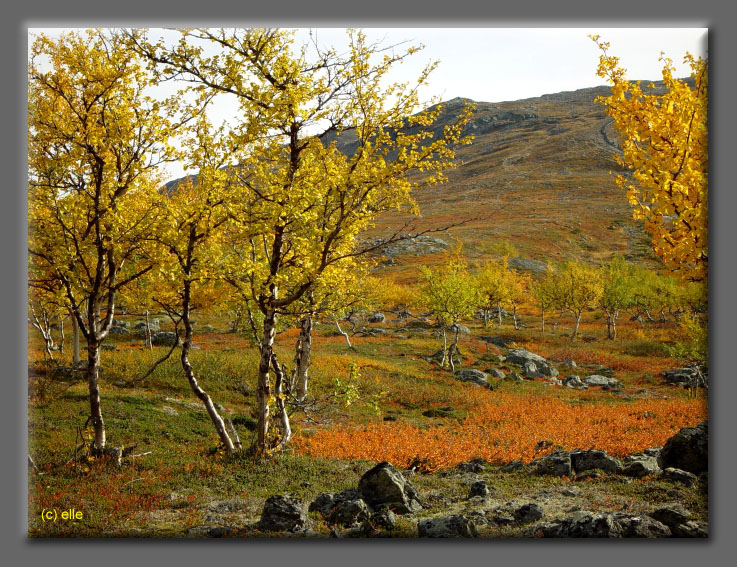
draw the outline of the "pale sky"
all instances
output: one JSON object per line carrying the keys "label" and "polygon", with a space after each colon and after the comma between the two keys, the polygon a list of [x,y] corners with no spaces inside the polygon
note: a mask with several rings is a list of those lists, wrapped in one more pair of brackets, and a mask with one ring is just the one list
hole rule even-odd
{"label": "pale sky", "polygon": [[[412,45],[423,44],[425,48],[402,63],[389,79],[402,81],[416,78],[424,66],[432,61],[439,61],[439,65],[430,77],[428,87],[419,93],[424,101],[436,96],[443,100],[462,97],[485,102],[509,101],[605,84],[596,74],[600,51],[588,35],[597,34],[610,43],[609,54],[619,57],[629,79],[646,80],[661,80],[662,64],[659,60],[661,51],[674,62],[678,77],[689,75],[688,67],[682,64],[684,53],[705,57],[707,46],[707,28],[612,28],[588,26],[575,28],[363,28],[369,40],[380,40],[385,46],[405,42]],[[339,52],[347,46],[344,28],[312,28],[320,45],[334,45]],[[225,117],[236,111],[236,106],[223,100],[218,114]],[[309,38],[308,29],[299,29],[296,35],[296,42],[304,42]],[[169,170],[173,178],[182,175],[183,169],[170,165]],[[31,28],[30,32],[40,31],[51,33],[60,30]]]}

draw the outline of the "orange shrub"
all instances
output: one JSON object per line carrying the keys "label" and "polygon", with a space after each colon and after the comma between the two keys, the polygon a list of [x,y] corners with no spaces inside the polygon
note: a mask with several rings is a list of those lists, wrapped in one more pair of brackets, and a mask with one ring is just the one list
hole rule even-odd
{"label": "orange shrub", "polygon": [[494,400],[480,405],[461,425],[422,428],[397,422],[372,424],[360,427],[346,427],[320,430],[310,437],[295,439],[296,450],[307,455],[348,459],[391,462],[396,466],[407,467],[418,458],[426,470],[449,468],[475,457],[481,457],[491,462],[501,464],[517,459],[528,462],[545,453],[535,451],[539,441],[550,441],[568,450],[597,448],[619,457],[650,447],[659,446],[682,427],[694,425],[707,417],[705,400],[640,400],[615,404],[573,404],[557,398],[499,393]]}

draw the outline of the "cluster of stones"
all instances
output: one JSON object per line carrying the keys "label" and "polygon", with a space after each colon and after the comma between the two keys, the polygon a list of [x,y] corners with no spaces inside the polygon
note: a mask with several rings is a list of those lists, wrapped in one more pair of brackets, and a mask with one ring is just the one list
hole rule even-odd
{"label": "cluster of stones", "polygon": [[395,527],[397,515],[412,514],[424,509],[419,495],[410,482],[406,480],[402,474],[388,462],[383,462],[370,469],[361,477],[357,489],[349,489],[336,494],[326,493],[320,495],[308,505],[306,501],[278,495],[267,498],[258,527],[261,531],[304,531],[312,527],[308,512],[318,513],[332,530],[333,534],[337,535],[336,529],[348,528],[342,537],[376,535],[380,532],[389,532]]}
{"label": "cluster of stones", "polygon": [[[326,537],[325,533],[314,531],[313,519],[316,515],[329,527],[331,537],[392,537],[399,516],[410,516],[420,512],[436,499],[444,506],[452,501],[441,495],[429,495],[425,501],[403,474],[386,461],[370,468],[360,479],[357,488],[335,493],[322,493],[310,503],[292,496],[274,495],[267,499],[256,528],[267,533],[288,532],[317,537]],[[527,537],[627,538],[708,537],[708,524],[691,519],[691,513],[678,503],[663,504],[652,511],[640,514],[610,513],[571,509],[566,517],[546,519],[544,509],[536,502],[515,500],[484,509],[422,519],[416,522],[417,536],[431,538],[478,538],[478,525],[492,523],[498,526],[520,526]],[[699,481],[697,475],[706,472],[708,467],[707,441],[708,431],[707,421],[695,427],[682,429],[661,447],[618,460],[599,450],[556,451],[525,466],[519,460],[501,468],[503,472],[526,470],[533,474],[548,474],[580,479],[604,473],[637,477],[649,474],[665,476],[674,481],[692,484]],[[458,464],[457,470],[472,477],[467,498],[470,504],[489,503],[490,491],[485,481],[473,476],[486,470],[487,463],[481,458]],[[219,537],[239,533],[233,526],[219,527],[199,526],[190,530],[192,534]],[[581,489],[572,484],[562,492],[575,497]],[[542,443],[540,447],[549,448],[551,444]]]}
{"label": "cluster of stones", "polygon": [[[489,382],[489,378],[506,379],[517,381],[522,381],[526,379],[543,379],[556,386],[563,386],[574,389],[587,389],[591,387],[600,387],[605,390],[618,390],[622,388],[622,384],[612,376],[612,371],[601,367],[596,374],[591,374],[582,379],[577,374],[559,378],[560,372],[548,361],[544,357],[521,348],[512,348],[517,345],[509,339],[498,337],[482,336],[483,340],[498,347],[510,349],[506,356],[488,354],[483,359],[498,364],[504,363],[518,367],[520,372],[511,372],[509,376],[497,368],[490,368],[485,372],[470,368],[459,369],[455,374],[455,378],[461,381],[470,382],[489,389],[493,389],[493,385]],[[569,361],[565,364],[570,368],[576,368],[576,362]]]}
{"label": "cluster of stones", "polygon": [[664,475],[674,481],[692,485],[698,480],[696,475],[706,472],[708,467],[708,423],[704,421],[695,427],[682,429],[667,441],[663,447],[648,449],[640,453],[630,455],[621,460],[613,458],[603,451],[595,450],[555,451],[530,463],[529,467],[532,474],[562,476],[578,479],[589,478],[601,473],[618,474],[630,477],[641,478],[650,475]]}

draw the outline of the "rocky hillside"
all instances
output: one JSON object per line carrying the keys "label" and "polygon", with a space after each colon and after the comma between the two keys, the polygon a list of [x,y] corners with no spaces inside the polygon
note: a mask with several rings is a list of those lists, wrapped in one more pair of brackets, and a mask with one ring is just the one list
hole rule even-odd
{"label": "rocky hillside", "polygon": [[[464,241],[470,259],[500,255],[500,243],[509,243],[518,251],[520,263],[562,261],[575,258],[597,262],[617,253],[639,262],[654,262],[647,235],[640,224],[632,220],[630,208],[622,191],[616,186],[613,174],[623,172],[614,157],[619,150],[612,120],[593,99],[609,94],[609,87],[600,86],[509,102],[475,102],[476,108],[464,134],[474,135],[473,143],[460,149],[457,155],[457,168],[449,173],[447,183],[418,192],[417,197],[423,217],[416,222],[419,229],[444,227],[464,219],[475,219],[446,233],[433,234],[448,244],[421,243],[398,254],[394,251],[385,269],[411,274],[414,262],[431,263],[446,249],[459,239]],[[455,118],[468,99],[458,98],[442,103],[443,109],[435,128],[438,133]],[[366,238],[377,238],[408,220],[400,214],[385,214]],[[350,154],[355,148],[355,139],[349,131],[336,139],[342,151]]]}

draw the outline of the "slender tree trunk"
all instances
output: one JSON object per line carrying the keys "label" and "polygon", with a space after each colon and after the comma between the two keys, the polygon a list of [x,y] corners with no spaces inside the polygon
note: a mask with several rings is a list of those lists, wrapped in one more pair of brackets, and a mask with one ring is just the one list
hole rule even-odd
{"label": "slender tree trunk", "polygon": [[485,308],[482,310],[484,323],[484,328],[488,328],[490,320],[490,314],[488,309]]}
{"label": "slender tree trunk", "polygon": [[571,341],[572,341],[576,338],[580,323],[581,315],[582,317],[582,312],[579,312],[575,314],[575,325],[574,330],[571,337]]}
{"label": "slender tree trunk", "polygon": [[337,317],[334,317],[335,321],[338,331],[345,339],[349,348],[352,348],[352,345],[350,341],[349,335],[341,329],[339,322]]}
{"label": "slender tree trunk", "polygon": [[277,448],[281,449],[288,443],[291,438],[291,430],[288,413],[287,414],[283,393],[283,385],[285,381],[284,370],[280,366],[276,354],[272,352],[272,364],[275,374],[275,379],[274,392],[277,411],[279,415],[281,424],[281,438],[278,443]]}
{"label": "slender tree trunk", "polygon": [[71,316],[73,327],[73,364],[75,367],[79,366],[80,360],[80,331],[78,323],[76,318],[72,312]]}
{"label": "slender tree trunk", "polygon": [[145,312],[145,345],[151,350],[153,350],[152,340],[149,319],[149,312],[147,309]]}
{"label": "slender tree trunk", "polygon": [[501,327],[502,325],[502,309],[501,304],[497,304],[497,310],[498,326]]}
{"label": "slender tree trunk", "polygon": [[456,323],[455,325],[455,333],[454,342],[451,346],[449,350],[449,359],[452,373],[456,372],[455,371],[455,367],[453,358],[455,354],[458,350],[459,329]]}
{"label": "slender tree trunk", "polygon": [[[106,443],[106,432],[101,409],[101,403],[99,390],[100,348],[100,341],[94,338],[90,338],[87,342],[88,360],[87,375],[90,405],[90,414],[91,420],[94,430],[95,439],[91,451],[93,455],[99,455],[104,451]],[[93,332],[96,336],[96,324]]]}
{"label": "slender tree trunk", "polygon": [[192,341],[192,327],[190,317],[191,285],[188,279],[185,279],[184,288],[183,307],[182,320],[184,324],[185,332],[185,337],[182,348],[181,357],[181,363],[187,379],[195,395],[202,401],[219,436],[221,441],[229,453],[235,453],[235,447],[227,431],[225,422],[219,414],[210,397],[199,385],[196,378],[188,357]]}
{"label": "slender tree trunk", "polygon": [[542,321],[541,328],[543,334],[545,331],[545,305],[541,306],[542,316]]}
{"label": "slender tree trunk", "polygon": [[64,353],[65,338],[64,325],[64,317],[59,316],[60,334],[60,338],[59,349],[62,354]]}
{"label": "slender tree trunk", "polygon": [[294,363],[295,361],[296,381],[296,399],[300,402],[304,400],[307,394],[308,378],[308,373],[311,357],[312,319],[312,315],[310,314],[302,320],[300,327],[300,334],[297,342]]}
{"label": "slender tree trunk", "polygon": [[443,336],[443,348],[442,353],[441,368],[444,368],[446,362],[447,346],[447,337],[446,332],[444,326],[442,330]]}
{"label": "slender tree trunk", "polygon": [[558,319],[556,321],[553,326],[553,330],[556,330],[558,325],[563,317],[564,312],[561,308]]}
{"label": "slender tree trunk", "polygon": [[612,319],[612,339],[613,341],[616,337],[617,331],[616,324],[616,320],[618,316],[618,312],[615,312]]}
{"label": "slender tree trunk", "polygon": [[516,305],[513,305],[513,320],[514,328],[515,330],[519,330],[518,321],[517,322],[516,311],[517,310]]}
{"label": "slender tree trunk", "polygon": [[616,339],[616,320],[618,315],[618,311],[607,312],[607,338],[611,340]]}
{"label": "slender tree trunk", "polygon": [[271,391],[269,371],[273,352],[273,347],[276,325],[276,313],[274,309],[268,309],[264,316],[263,331],[263,335],[260,347],[260,357],[257,390],[258,418],[256,448],[258,452],[262,453],[267,450],[267,440],[269,425],[269,399],[271,395]]}

